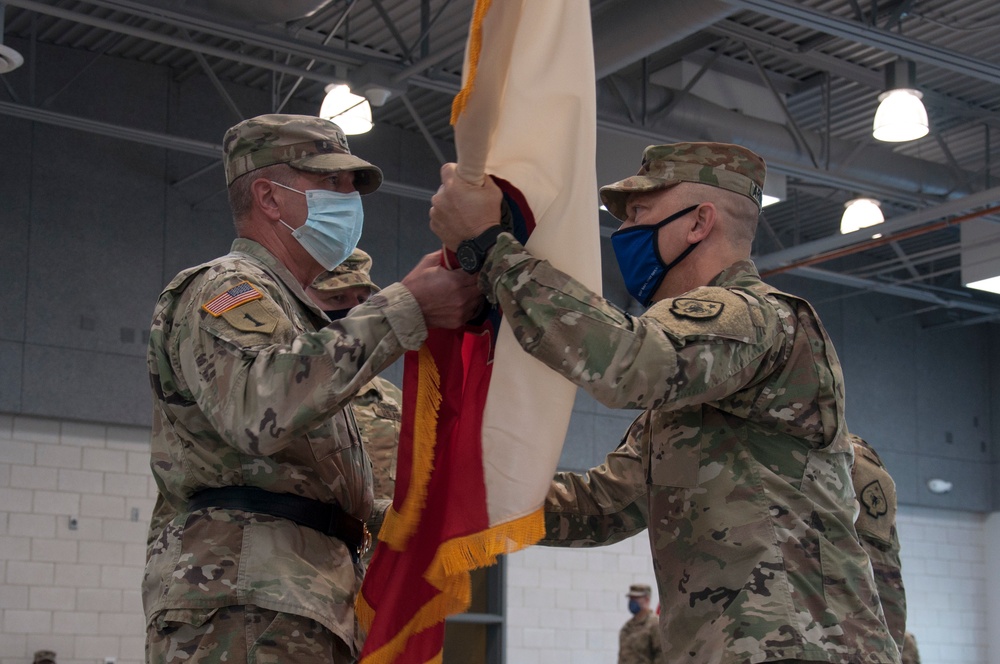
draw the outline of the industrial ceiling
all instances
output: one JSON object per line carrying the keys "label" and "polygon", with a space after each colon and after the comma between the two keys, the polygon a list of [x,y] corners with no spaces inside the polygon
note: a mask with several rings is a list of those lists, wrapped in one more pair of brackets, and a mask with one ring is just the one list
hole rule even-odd
{"label": "industrial ceiling", "polygon": [[[648,143],[684,140],[717,140],[743,144],[763,155],[772,174],[786,177],[786,200],[765,208],[754,254],[763,274],[784,271],[845,286],[850,293],[880,292],[912,300],[922,325],[936,328],[1000,321],[1000,297],[961,286],[962,224],[996,223],[993,207],[1000,205],[1000,179],[993,175],[992,142],[1000,139],[1000,41],[991,36],[1000,26],[1000,5],[994,0],[592,0],[599,131]],[[138,141],[217,159],[220,146],[188,137],[164,135],[59,111],[65,97],[86,92],[68,71],[66,85],[46,99],[32,99],[32,44],[55,45],[87,52],[89,59],[121,58],[168,67],[175,78],[208,77],[237,120],[243,114],[225,90],[234,84],[267,91],[277,112],[294,99],[320,105],[327,83],[349,81],[355,89],[370,83],[393,91],[386,104],[373,108],[374,122],[420,133],[442,160],[452,137],[449,121],[451,98],[458,91],[472,0],[1,0],[4,39],[22,44],[28,77],[0,74],[0,113]],[[915,62],[917,83],[930,117],[930,134],[905,143],[882,143],[871,138],[872,120],[885,84],[884,69],[900,58]],[[886,219],[874,241],[872,228],[841,236],[838,226],[845,202],[860,195],[880,199]],[[393,182],[389,193],[425,198],[429,192]]]}

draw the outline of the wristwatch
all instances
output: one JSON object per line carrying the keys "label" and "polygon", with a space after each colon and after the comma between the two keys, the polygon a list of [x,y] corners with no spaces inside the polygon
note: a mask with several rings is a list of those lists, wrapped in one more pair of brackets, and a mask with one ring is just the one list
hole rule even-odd
{"label": "wristwatch", "polygon": [[476,237],[464,240],[459,244],[456,253],[461,268],[468,273],[475,274],[480,271],[485,261],[487,254],[496,242],[498,235],[506,230],[502,225],[498,224],[488,228]]}

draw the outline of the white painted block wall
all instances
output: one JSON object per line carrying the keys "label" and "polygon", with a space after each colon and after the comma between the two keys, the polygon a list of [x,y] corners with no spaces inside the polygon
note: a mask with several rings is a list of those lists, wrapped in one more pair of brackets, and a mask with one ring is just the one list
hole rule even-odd
{"label": "white painted block wall", "polygon": [[[146,530],[156,491],[148,467],[148,428],[108,426],[0,414],[0,664],[28,664],[37,649],[57,650],[59,664],[102,664],[106,656],[116,657],[118,664],[140,664],[143,659],[144,630],[139,589],[144,561]],[[518,664],[569,661],[580,664],[615,663],[618,630],[628,617],[624,595],[630,583],[654,583],[647,538],[643,534],[613,546],[587,550],[535,547],[507,557],[507,663]],[[1000,664],[1000,638],[986,627],[1000,624],[1000,604],[987,590],[992,586],[1000,590],[1000,568],[987,557],[988,542],[1000,542],[1000,517],[934,509],[902,507],[898,522],[902,544],[903,573],[908,592],[910,628],[919,640],[923,664],[986,664],[991,644],[995,661]],[[78,529],[69,529],[69,516],[77,517]]]}
{"label": "white painted block wall", "polygon": [[[629,583],[654,583],[648,540],[645,533],[613,546],[590,549],[562,549],[535,547],[508,557],[507,664],[541,664],[558,661],[586,664],[612,664],[617,661],[617,634],[628,617],[624,595]],[[908,626],[918,639],[922,664],[986,664],[990,636],[987,632],[987,583],[998,583],[1000,566],[987,564],[985,543],[989,529],[1000,528],[1000,519],[989,525],[983,515],[925,508],[902,507],[898,516],[904,579],[908,597]],[[553,579],[563,582],[569,573],[574,594],[560,604],[559,588],[552,588]]]}

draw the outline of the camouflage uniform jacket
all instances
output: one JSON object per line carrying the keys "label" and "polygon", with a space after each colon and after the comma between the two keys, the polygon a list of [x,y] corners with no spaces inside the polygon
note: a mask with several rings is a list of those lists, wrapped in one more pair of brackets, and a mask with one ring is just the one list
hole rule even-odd
{"label": "camouflage uniform jacket", "polygon": [[[353,563],[344,542],[290,521],[259,514],[213,508],[187,512],[187,499],[201,488],[246,485],[341,505],[351,515],[366,520],[372,509],[371,471],[348,403],[358,389],[408,349],[418,349],[426,335],[422,314],[412,295],[401,284],[385,288],[343,320],[329,324],[288,270],[258,243],[237,238],[229,255],[180,273],[162,292],[154,312],[148,350],[148,365],[154,398],[150,465],[159,490],[148,537],[143,599],[147,622],[156,619],[199,623],[219,606],[250,604],[316,619],[353,648],[358,646],[353,606],[364,568]],[[216,316],[205,308],[223,309],[235,299],[244,302]]]}
{"label": "camouflage uniform jacket", "polygon": [[363,387],[351,403],[365,448],[372,463],[374,499],[392,500],[395,486],[398,441],[401,424],[402,396],[401,390],[389,381],[380,377],[376,377]]}
{"label": "camouflage uniform jacket", "polygon": [[906,601],[901,572],[900,544],[896,527],[897,503],[895,485],[878,454],[867,442],[852,433],[850,437],[855,453],[855,462],[852,468],[852,478],[859,505],[859,509],[856,526],[861,542],[871,561],[881,604],[890,633],[902,652],[906,618]]}
{"label": "camouflage uniform jacket", "polygon": [[619,635],[619,647],[618,664],[663,664],[667,661],[664,656],[660,642],[658,619],[657,615],[650,611],[644,617],[634,616],[621,628]]}
{"label": "camouflage uniform jacket", "polygon": [[547,263],[534,258],[508,234],[501,234],[480,275],[480,288],[499,304],[523,348],[612,408],[645,408],[605,463],[585,475],[557,474],[546,501],[546,544],[576,546],[611,544],[648,528],[661,602],[661,641],[669,662],[743,663],[791,659],[872,664],[898,662],[900,656],[883,619],[868,559],[857,539],[850,469],[854,457],[844,421],[842,373],[832,345],[809,303],[764,285],[750,261],[739,261],[719,274],[710,285],[655,304],[640,318],[631,317]]}

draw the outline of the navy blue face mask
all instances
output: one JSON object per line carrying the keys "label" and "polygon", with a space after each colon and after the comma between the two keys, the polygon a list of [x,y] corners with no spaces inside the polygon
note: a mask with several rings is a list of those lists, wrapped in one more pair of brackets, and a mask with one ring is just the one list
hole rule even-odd
{"label": "navy blue face mask", "polygon": [[628,603],[628,608],[630,612],[634,615],[639,613],[642,608],[637,599],[630,599]]}
{"label": "navy blue face mask", "polygon": [[346,307],[345,309],[329,310],[324,310],[324,312],[331,321],[339,320],[344,318],[350,313],[351,309]]}
{"label": "navy blue face mask", "polygon": [[649,306],[653,296],[668,272],[689,254],[700,242],[692,244],[673,261],[669,264],[665,264],[659,254],[657,236],[660,228],[696,209],[699,205],[692,205],[652,225],[640,225],[614,232],[611,236],[612,245],[628,292],[644,306]]}

